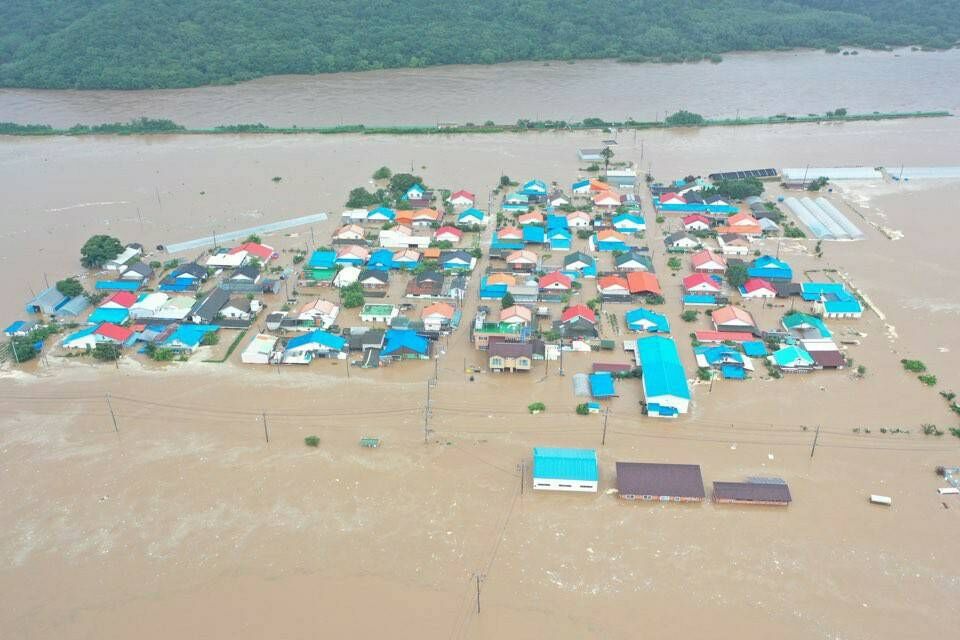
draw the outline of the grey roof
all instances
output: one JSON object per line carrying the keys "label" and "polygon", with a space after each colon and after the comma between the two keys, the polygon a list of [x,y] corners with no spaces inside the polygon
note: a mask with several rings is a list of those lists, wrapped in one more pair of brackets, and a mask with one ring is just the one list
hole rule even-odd
{"label": "grey roof", "polygon": [[153,269],[147,264],[138,261],[128,266],[124,273],[125,274],[132,272],[140,275],[144,278],[147,278],[153,275]]}
{"label": "grey roof", "polygon": [[382,347],[384,342],[385,331],[381,329],[371,329],[365,332],[357,333],[351,332],[347,337],[350,350],[361,351],[365,349]]}
{"label": "grey roof", "polygon": [[368,279],[373,278],[385,283],[389,283],[389,273],[384,270],[363,270],[357,279],[362,282]]}
{"label": "grey roof", "polygon": [[228,300],[224,307],[229,306],[248,313],[251,311],[251,300],[245,296],[235,296]]}
{"label": "grey roof", "polygon": [[562,263],[566,266],[578,261],[588,264],[594,264],[594,258],[589,255],[579,251],[576,251],[565,256]]}
{"label": "grey roof", "polygon": [[416,275],[416,280],[418,283],[435,282],[443,282],[444,276],[440,273],[436,271],[425,271],[417,276]]}
{"label": "grey roof", "polygon": [[190,262],[179,266],[170,274],[174,277],[186,274],[202,279],[206,278],[208,273],[206,268],[194,262]]}
{"label": "grey roof", "polygon": [[84,294],[70,299],[68,302],[60,306],[54,313],[55,316],[59,318],[66,317],[74,317],[79,315],[87,309],[90,305],[90,301]]}
{"label": "grey roof", "polygon": [[260,274],[260,267],[254,264],[248,264],[236,269],[229,277],[229,279],[243,279],[256,280]]}
{"label": "grey roof", "polygon": [[195,305],[191,312],[191,316],[199,317],[201,323],[210,323],[216,316],[219,311],[223,308],[230,298],[230,294],[225,290],[220,288],[216,288],[203,300]]}
{"label": "grey roof", "polygon": [[685,238],[695,240],[695,238],[685,231],[678,231],[668,235],[664,239],[665,243],[669,244],[673,244],[677,241]]}
{"label": "grey roof", "polygon": [[668,496],[703,500],[705,493],[700,466],[693,464],[672,464],[650,463],[616,462],[618,490],[621,495],[650,496]]}
{"label": "grey roof", "polygon": [[802,288],[800,283],[795,282],[775,281],[771,281],[771,284],[774,288],[778,297],[800,296],[802,292]]}
{"label": "grey roof", "polygon": [[454,250],[448,251],[441,252],[440,258],[439,260],[441,264],[447,262],[457,259],[464,261],[468,263],[472,260],[472,256],[468,252],[461,250]]}
{"label": "grey roof", "polygon": [[32,313],[35,309],[39,309],[43,313],[54,313],[58,305],[62,304],[67,298],[62,294],[53,286],[51,286],[41,292],[28,302],[27,306],[27,310]]}
{"label": "grey roof", "polygon": [[648,256],[635,251],[630,251],[630,252],[622,254],[615,259],[615,263],[618,268],[628,262],[635,261],[645,266],[648,270],[652,270],[653,264],[651,258]]}
{"label": "grey roof", "polygon": [[777,502],[788,503],[792,500],[788,485],[780,484],[745,482],[713,482],[713,500],[732,500],[748,502]]}
{"label": "grey roof", "polygon": [[532,358],[534,351],[533,344],[529,342],[519,342],[491,341],[488,346],[488,356],[498,356],[511,358],[522,357]]}

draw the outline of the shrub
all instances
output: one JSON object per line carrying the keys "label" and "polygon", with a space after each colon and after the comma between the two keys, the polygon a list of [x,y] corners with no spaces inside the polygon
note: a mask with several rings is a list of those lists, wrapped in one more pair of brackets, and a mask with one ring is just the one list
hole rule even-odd
{"label": "shrub", "polygon": [[676,256],[672,256],[667,260],[667,265],[670,269],[675,271],[680,269],[682,264],[680,259]]}
{"label": "shrub", "polygon": [[937,376],[930,374],[922,374],[918,376],[920,382],[927,386],[934,386],[937,382]]}
{"label": "shrub", "polygon": [[950,428],[949,430],[951,435],[955,437],[960,438],[960,428]]}
{"label": "shrub", "polygon": [[304,438],[305,445],[311,447],[315,448],[319,446],[320,442],[320,438],[315,435],[311,435]]}
{"label": "shrub", "polygon": [[712,376],[712,372],[709,368],[705,367],[699,367],[697,373],[699,380],[703,381],[707,381],[711,380]]}
{"label": "shrub", "polygon": [[383,166],[378,169],[371,175],[374,180],[385,180],[389,179],[392,175],[392,171],[386,166]]}
{"label": "shrub", "polygon": [[658,224],[663,224],[665,221],[665,217],[663,216],[657,216],[655,219]]}
{"label": "shrub", "polygon": [[702,125],[705,121],[702,115],[685,110],[680,110],[666,117],[665,124],[669,126],[695,126]]}
{"label": "shrub", "polygon": [[857,368],[857,375],[861,377],[863,377],[866,373],[867,372],[867,368],[863,365],[859,365]]}
{"label": "shrub", "polygon": [[588,403],[581,403],[576,406],[575,410],[576,414],[581,415],[589,415],[589,410]]}
{"label": "shrub", "polygon": [[215,332],[212,331],[205,333],[201,339],[200,344],[206,346],[210,346],[215,345],[219,343],[219,335]]}
{"label": "shrub", "polygon": [[695,322],[699,315],[699,311],[690,309],[683,311],[681,315],[681,319],[686,322]]}
{"label": "shrub", "polygon": [[535,402],[528,405],[528,410],[531,414],[535,413],[544,412],[546,409],[546,405],[541,402]]}
{"label": "shrub", "polygon": [[101,361],[114,361],[119,359],[121,351],[119,345],[108,343],[100,343],[95,346],[91,353],[94,358]]}
{"label": "shrub", "polygon": [[272,180],[274,183],[278,183],[282,181],[282,177],[278,176],[274,176],[272,179]]}

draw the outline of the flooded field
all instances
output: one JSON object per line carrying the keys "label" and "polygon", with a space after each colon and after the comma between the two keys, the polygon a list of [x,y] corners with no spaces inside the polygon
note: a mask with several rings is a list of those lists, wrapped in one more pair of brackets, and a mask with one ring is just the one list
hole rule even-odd
{"label": "flooded field", "polygon": [[725,55],[722,64],[624,64],[608,60],[546,63],[524,62],[484,66],[452,66],[304,76],[273,76],[231,86],[142,91],[84,91],[0,89],[0,120],[68,127],[75,124],[126,121],[139,117],[168,118],[191,128],[257,122],[275,126],[327,126],[343,124],[390,125],[432,125],[439,122],[512,123],[519,119],[578,121],[587,118],[655,120],[682,108],[711,117],[768,116],[780,113],[796,114],[821,113],[841,107],[856,112],[960,109],[956,87],[942,80],[960,74],[960,51],[920,52],[900,49],[893,52],[861,51],[855,56],[830,55],[820,51],[767,52]]}
{"label": "flooded field", "polygon": [[[7,491],[1,492],[0,587],[7,593],[0,623],[10,637],[119,638],[230,638],[388,635],[399,638],[592,637],[747,637],[875,639],[947,635],[960,621],[952,602],[960,593],[960,562],[951,545],[960,503],[936,492],[935,465],[960,465],[960,440],[921,435],[919,424],[957,425],[937,391],[960,388],[955,327],[960,311],[954,241],[960,230],[954,211],[960,183],[849,184],[827,196],[868,234],[862,243],[825,243],[818,259],[811,240],[765,240],[762,250],[787,258],[796,272],[834,270],[865,291],[883,315],[830,323],[838,333],[864,333],[846,354],[868,370],[862,379],[850,370],[694,386],[691,415],[667,423],[640,416],[640,383],[622,380],[611,408],[602,448],[603,416],[575,416],[571,374],[588,371],[593,360],[627,362],[625,353],[565,355],[564,374],[540,361],[529,375],[465,374],[465,365],[485,365],[463,327],[444,342],[440,359],[366,371],[324,361],[281,369],[195,360],[161,367],[126,360],[119,368],[51,357],[26,371],[0,372],[0,469]],[[578,172],[575,149],[598,142],[593,134],[469,137],[200,137],[9,140],[0,145],[0,176],[12,189],[3,208],[2,263],[11,277],[0,281],[3,316],[17,318],[33,287],[78,270],[77,251],[87,235],[104,230],[152,246],[324,210],[338,214],[347,193],[383,164],[420,173],[430,185],[470,189],[483,202],[501,174],[569,183]],[[621,136],[615,153],[663,179],[739,168],[826,165],[954,164],[960,125],[951,120],[725,129]],[[776,474],[789,481],[794,502],[789,508],[623,503],[611,494],[616,460],[699,463],[706,482]],[[601,465],[599,495],[545,495],[530,492],[529,448],[538,445],[598,447]],[[686,333],[708,325],[704,317],[688,325],[679,319],[679,279],[667,268],[661,237],[678,227],[675,217],[656,223],[645,192],[649,244],[667,299],[666,312],[690,378],[695,368]],[[325,224],[263,240],[281,249],[324,243],[338,223],[335,214]],[[902,357],[922,359],[940,381],[929,389],[899,367]],[[767,327],[785,311],[752,303],[749,310]],[[892,509],[868,505],[871,492],[892,496]],[[477,306],[474,276],[463,316],[470,319]],[[364,434],[384,438],[381,449],[360,449]],[[427,381],[436,376],[430,415],[425,419]],[[543,401],[548,412],[532,417],[525,405]],[[303,447],[304,436],[321,436],[318,450]],[[605,337],[627,338],[603,320]],[[880,433],[879,428],[910,428],[911,434]],[[878,226],[904,234],[891,241]],[[625,304],[604,309],[622,317]]]}

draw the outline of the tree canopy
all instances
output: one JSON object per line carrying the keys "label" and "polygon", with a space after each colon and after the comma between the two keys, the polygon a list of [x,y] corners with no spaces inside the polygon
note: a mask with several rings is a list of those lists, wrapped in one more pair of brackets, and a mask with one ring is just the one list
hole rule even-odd
{"label": "tree canopy", "polygon": [[106,262],[115,258],[123,251],[123,246],[119,239],[108,235],[99,234],[90,237],[86,242],[81,249],[81,264],[87,268],[98,268],[103,266]]}
{"label": "tree canopy", "polygon": [[748,278],[748,268],[743,262],[733,262],[727,266],[726,277],[729,284],[733,287],[739,287],[745,283]]}
{"label": "tree canopy", "polygon": [[68,278],[56,282],[56,290],[63,295],[72,298],[83,294],[84,290],[82,284],[75,278]]}
{"label": "tree canopy", "polygon": [[254,3],[241,0],[85,0],[79,1],[19,0],[0,4],[0,86],[51,88],[85,88],[142,89],[224,84],[272,74],[307,74],[449,64],[487,64],[517,60],[612,58],[633,61],[658,60],[674,62],[719,58],[717,54],[732,51],[811,47],[837,51],[840,46],[880,47],[909,44],[945,49],[960,39],[960,4],[955,0],[784,0],[772,3],[759,0],[632,0],[583,2],[579,0],[450,0],[440,3],[430,0],[263,0]]}

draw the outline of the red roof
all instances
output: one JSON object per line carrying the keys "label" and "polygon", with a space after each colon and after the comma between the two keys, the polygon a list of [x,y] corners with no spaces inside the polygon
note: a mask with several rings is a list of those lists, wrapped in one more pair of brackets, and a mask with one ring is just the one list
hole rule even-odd
{"label": "red roof", "polygon": [[625,372],[633,370],[635,368],[632,364],[596,362],[592,364],[592,370],[595,372]]}
{"label": "red roof", "polygon": [[708,284],[710,288],[716,291],[720,291],[720,285],[708,275],[703,273],[694,273],[684,278],[682,282],[685,289],[690,290],[699,285]]}
{"label": "red roof", "polygon": [[568,289],[572,286],[572,279],[568,276],[559,271],[553,271],[555,272],[547,273],[538,280],[539,288],[543,289],[553,285],[559,284]]}
{"label": "red roof", "polygon": [[726,264],[725,259],[721,256],[708,249],[704,249],[696,253],[691,256],[691,261],[695,269],[698,269],[710,262],[716,263],[719,268],[725,268]]}
{"label": "red roof", "polygon": [[708,225],[708,227],[710,223],[710,219],[703,215],[699,214],[692,214],[683,218],[682,221],[684,225],[688,225],[694,222],[700,221]]}
{"label": "red roof", "polygon": [[751,278],[745,282],[743,286],[745,291],[749,293],[760,289],[764,289],[775,292],[776,290],[771,283],[761,278]]}
{"label": "red roof", "polygon": [[596,324],[596,317],[594,312],[589,307],[584,304],[576,304],[566,309],[561,316],[561,322],[567,322],[578,317],[582,317],[593,324]]}
{"label": "red roof", "polygon": [[102,304],[113,303],[121,306],[125,308],[130,308],[137,300],[137,295],[131,292],[125,291],[119,291],[108,297]]}
{"label": "red roof", "polygon": [[673,199],[679,199],[685,203],[686,201],[684,197],[679,195],[674,192],[668,192],[661,195],[659,201],[662,202]]}
{"label": "red roof", "polygon": [[751,333],[747,332],[711,331],[695,331],[695,337],[699,342],[708,343],[720,343],[726,341],[741,342],[757,341],[757,337]]}
{"label": "red roof", "polygon": [[229,254],[235,254],[244,251],[251,255],[255,256],[263,262],[269,261],[272,257],[274,252],[272,248],[258,243],[251,242],[247,242],[231,249],[230,248]]}
{"label": "red roof", "polygon": [[454,235],[459,238],[462,238],[463,232],[455,227],[449,225],[438,228],[435,233],[435,238],[443,234],[450,234]]}
{"label": "red roof", "polygon": [[450,198],[451,200],[459,197],[463,197],[467,198],[472,201],[476,201],[476,196],[472,193],[468,191],[464,190],[459,190],[451,195]]}
{"label": "red roof", "polygon": [[100,335],[113,340],[119,343],[123,343],[133,335],[133,331],[129,329],[122,327],[112,323],[104,323],[95,329],[94,334]]}
{"label": "red roof", "polygon": [[626,277],[630,293],[634,294],[641,293],[650,293],[662,295],[662,290],[656,276],[652,273],[641,271],[629,272]]}

